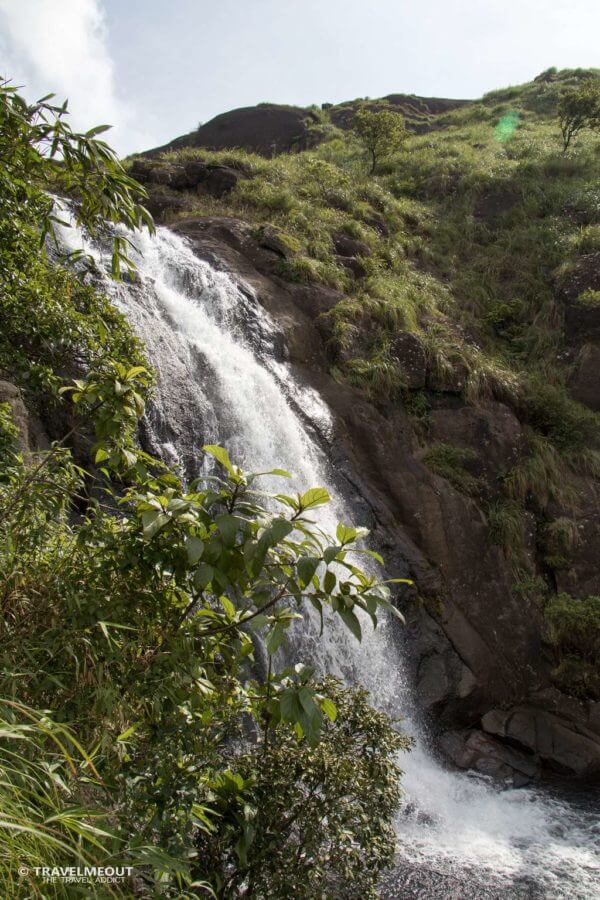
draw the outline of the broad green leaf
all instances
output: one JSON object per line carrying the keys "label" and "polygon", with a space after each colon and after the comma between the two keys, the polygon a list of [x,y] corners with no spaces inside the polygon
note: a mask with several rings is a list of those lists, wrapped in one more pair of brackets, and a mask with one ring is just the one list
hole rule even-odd
{"label": "broad green leaf", "polygon": [[195,565],[200,559],[204,550],[204,542],[199,537],[192,535],[185,535],[185,544],[188,561],[189,561],[191,565]]}
{"label": "broad green leaf", "polygon": [[205,563],[200,563],[194,575],[194,584],[197,589],[202,590],[212,581],[215,573],[214,567]]}
{"label": "broad green leaf", "polygon": [[277,623],[268,635],[265,644],[267,651],[270,655],[274,654],[281,645],[285,637],[285,633],[283,628],[280,623]]}
{"label": "broad green leaf", "polygon": [[230,475],[235,475],[235,469],[226,450],[218,445],[204,445],[202,449],[223,465]]}
{"label": "broad green leaf", "polygon": [[293,531],[294,527],[291,522],[283,518],[275,518],[261,536],[260,543],[264,546],[272,547],[278,544]]}
{"label": "broad green leaf", "polygon": [[229,621],[233,621],[235,617],[235,607],[232,601],[225,595],[221,595],[219,598],[219,601],[224,610]]}
{"label": "broad green leaf", "polygon": [[313,576],[314,575],[319,564],[319,560],[313,557],[303,556],[297,561],[297,571],[298,577],[303,586],[305,587],[309,585]]}
{"label": "broad green leaf", "polygon": [[332,571],[328,570],[325,574],[323,581],[323,588],[326,594],[331,594],[335,588],[337,580],[335,575]]}
{"label": "broad green leaf", "polygon": [[336,538],[342,546],[355,540],[357,535],[357,529],[353,527],[344,525],[339,523],[336,529]]}
{"label": "broad green leaf", "polygon": [[334,545],[326,548],[323,554],[323,558],[326,564],[330,564],[336,557],[339,551],[340,551],[340,547]]}
{"label": "broad green leaf", "polygon": [[169,517],[162,512],[155,510],[150,510],[142,513],[142,517],[143,535],[146,540],[151,540],[154,535],[169,521]]}
{"label": "broad green leaf", "polygon": [[358,618],[352,610],[342,606],[339,609],[339,614],[346,625],[355,637],[360,641],[362,640],[362,629]]}
{"label": "broad green leaf", "polygon": [[229,514],[223,514],[216,517],[215,521],[223,540],[223,543],[228,547],[234,547],[238,530],[241,523],[237,517]]}
{"label": "broad green leaf", "polygon": [[308,490],[299,497],[299,502],[302,509],[305,510],[313,508],[328,503],[330,500],[330,496],[327,490],[321,487],[317,487]]}
{"label": "broad green leaf", "polygon": [[281,715],[283,720],[293,724],[299,722],[303,715],[303,709],[298,699],[297,693],[295,689],[288,689],[281,695],[280,702]]}
{"label": "broad green leaf", "polygon": [[320,703],[323,712],[331,722],[335,722],[337,715],[337,708],[335,704],[331,699],[326,697],[327,698],[322,699]]}

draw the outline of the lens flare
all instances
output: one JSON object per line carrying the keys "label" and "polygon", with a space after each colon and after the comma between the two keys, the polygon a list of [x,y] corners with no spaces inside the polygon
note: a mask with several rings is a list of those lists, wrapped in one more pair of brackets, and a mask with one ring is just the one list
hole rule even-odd
{"label": "lens flare", "polygon": [[496,140],[503,143],[509,140],[515,132],[519,125],[520,113],[518,110],[512,110],[501,117],[495,128],[494,132]]}

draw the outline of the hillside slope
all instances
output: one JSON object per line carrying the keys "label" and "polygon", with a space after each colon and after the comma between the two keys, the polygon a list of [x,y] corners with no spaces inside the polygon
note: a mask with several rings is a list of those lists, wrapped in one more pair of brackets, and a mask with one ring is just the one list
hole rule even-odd
{"label": "hillside slope", "polygon": [[[582,133],[568,155],[563,155],[555,108],[563,89],[594,73],[549,70],[530,83],[488,94],[479,102],[435,101],[394,95],[413,129],[405,146],[370,176],[359,146],[347,128],[355,103],[296,114],[300,135],[281,147],[261,128],[270,105],[246,111],[232,149],[209,150],[192,144],[234,113],[224,114],[169,150],[131,159],[131,173],[149,189],[151,211],[162,221],[189,236],[197,250],[251,285],[286,333],[289,357],[307,381],[320,389],[336,415],[336,464],[351,477],[360,479],[360,493],[371,510],[376,537],[400,570],[409,570],[418,587],[410,612],[417,684],[422,702],[443,726],[442,743],[459,765],[510,767],[525,774],[530,759],[582,774],[600,769],[600,677],[597,660],[600,637],[600,515],[598,511],[600,452],[600,145],[597,135]],[[519,766],[495,739],[527,751]]]}

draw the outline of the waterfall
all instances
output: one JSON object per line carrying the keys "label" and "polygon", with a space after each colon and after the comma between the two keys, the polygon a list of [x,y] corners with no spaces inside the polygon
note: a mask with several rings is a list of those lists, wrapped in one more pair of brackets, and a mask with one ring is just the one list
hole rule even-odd
{"label": "waterfall", "polygon": [[[197,258],[184,239],[161,227],[155,235],[137,234],[139,277],[130,284],[114,284],[106,277],[104,285],[143,341],[157,375],[157,389],[146,420],[146,439],[153,450],[191,476],[197,474],[203,443],[222,443],[241,466],[256,471],[281,466],[294,474],[293,491],[323,484],[331,491],[332,503],[323,513],[320,524],[331,531],[337,521],[351,522],[350,504],[327,461],[327,442],[331,433],[331,414],[318,394],[297,382],[283,359],[282,336],[250,290]],[[384,890],[384,897],[567,897],[590,898],[597,895],[600,872],[600,830],[588,797],[581,804],[542,789],[500,790],[484,777],[450,771],[433,757],[416,719],[404,725],[416,738],[415,750],[403,756],[405,805],[398,819],[398,868]],[[401,716],[411,705],[410,692],[390,625],[385,622],[359,645],[332,622],[322,643],[309,639],[303,651],[318,654],[323,668],[366,685],[376,703]],[[61,229],[61,240],[71,247],[82,246],[82,237],[73,229]],[[107,262],[100,248],[87,247],[101,267]]]}

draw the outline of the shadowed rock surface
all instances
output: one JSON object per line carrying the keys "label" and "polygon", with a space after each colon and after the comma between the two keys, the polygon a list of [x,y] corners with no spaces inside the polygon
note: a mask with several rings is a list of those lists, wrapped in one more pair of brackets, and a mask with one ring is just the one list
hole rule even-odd
{"label": "shadowed rock surface", "polygon": [[[231,273],[241,286],[251,290],[282,329],[286,340],[285,352],[298,377],[321,393],[333,413],[335,434],[329,451],[335,469],[354,486],[358,501],[367,512],[375,541],[385,554],[390,570],[413,577],[417,591],[405,605],[418,695],[422,707],[445,728],[468,730],[441,743],[453,761],[517,783],[536,775],[541,764],[582,775],[600,771],[600,704],[573,700],[551,686],[551,661],[543,654],[541,611],[533,599],[515,595],[512,564],[500,547],[492,543],[485,513],[479,503],[430,470],[421,460],[422,451],[413,420],[398,406],[376,407],[360,390],[335,381],[328,372],[327,324],[323,316],[342,296],[326,286],[287,283],[275,274],[284,249],[277,244],[276,233],[261,241],[253,227],[234,217],[198,217],[179,221],[173,229],[188,238],[198,256]],[[453,443],[477,452],[475,473],[487,486],[487,496],[493,496],[496,483],[523,449],[525,440],[518,418],[503,404],[492,400],[471,408],[457,398],[450,383],[436,398],[428,441]],[[600,531],[592,504],[582,484],[582,496],[574,512],[582,534],[571,567],[564,573],[565,589],[583,596],[595,586],[592,557],[600,555]],[[421,387],[429,378],[426,361],[417,344],[399,335],[396,353],[413,385]],[[533,573],[536,567],[535,549],[530,543],[522,565]]]}
{"label": "shadowed rock surface", "polygon": [[163,146],[147,151],[145,155],[153,156],[161,152],[188,147],[214,149],[242,148],[269,157],[294,150],[306,149],[311,145],[310,126],[318,121],[314,112],[303,108],[264,103],[257,106],[235,109],[219,115],[192,132],[177,138]]}

